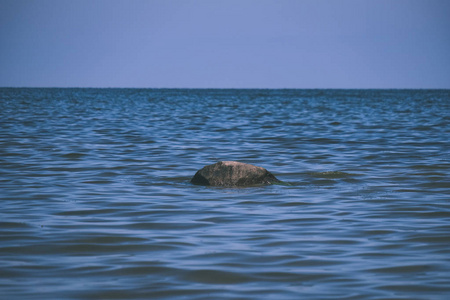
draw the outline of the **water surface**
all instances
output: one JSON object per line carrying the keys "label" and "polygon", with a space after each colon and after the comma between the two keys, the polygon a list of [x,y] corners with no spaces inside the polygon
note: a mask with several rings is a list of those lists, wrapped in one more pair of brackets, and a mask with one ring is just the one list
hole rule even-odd
{"label": "water surface", "polygon": [[[430,299],[448,299],[450,295],[450,90],[185,90],[131,89],[0,89],[0,293],[4,299]],[[234,189],[194,186],[188,180],[203,166],[221,160],[235,160],[264,167],[289,184]]]}

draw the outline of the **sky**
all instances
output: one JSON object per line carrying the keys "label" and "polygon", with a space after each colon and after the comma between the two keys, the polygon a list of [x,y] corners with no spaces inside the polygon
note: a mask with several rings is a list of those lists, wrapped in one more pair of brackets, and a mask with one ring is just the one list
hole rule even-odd
{"label": "sky", "polygon": [[445,88],[450,89],[450,0],[444,0],[75,0],[0,0],[0,87],[130,87],[153,88]]}

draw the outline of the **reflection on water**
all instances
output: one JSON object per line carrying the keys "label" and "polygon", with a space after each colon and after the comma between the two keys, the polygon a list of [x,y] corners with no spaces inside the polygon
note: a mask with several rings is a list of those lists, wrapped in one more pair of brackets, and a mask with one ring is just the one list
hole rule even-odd
{"label": "reflection on water", "polygon": [[[5,299],[262,299],[446,299],[450,294],[450,215],[449,190],[450,91],[403,90],[185,90],[117,89],[0,89],[0,291]],[[235,160],[262,166],[290,184],[234,189],[190,185],[189,180],[199,168],[220,160]]]}

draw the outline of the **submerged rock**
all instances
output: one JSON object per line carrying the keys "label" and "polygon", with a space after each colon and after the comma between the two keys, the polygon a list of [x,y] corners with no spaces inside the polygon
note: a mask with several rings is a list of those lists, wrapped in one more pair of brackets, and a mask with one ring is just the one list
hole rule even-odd
{"label": "submerged rock", "polygon": [[221,161],[214,164],[206,166],[198,171],[191,180],[191,183],[198,185],[222,186],[229,187],[237,187],[266,184],[270,184],[280,182],[272,173],[261,167],[234,161]]}

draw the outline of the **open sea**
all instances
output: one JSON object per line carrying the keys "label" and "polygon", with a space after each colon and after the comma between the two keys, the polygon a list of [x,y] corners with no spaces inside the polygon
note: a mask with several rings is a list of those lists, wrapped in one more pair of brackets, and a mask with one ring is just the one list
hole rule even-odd
{"label": "open sea", "polygon": [[[64,89],[0,88],[0,299],[377,299],[450,299],[450,90],[256,90],[210,89]],[[288,184],[242,188],[222,188],[191,185],[190,180],[198,169],[221,160],[235,160],[263,167]]]}

